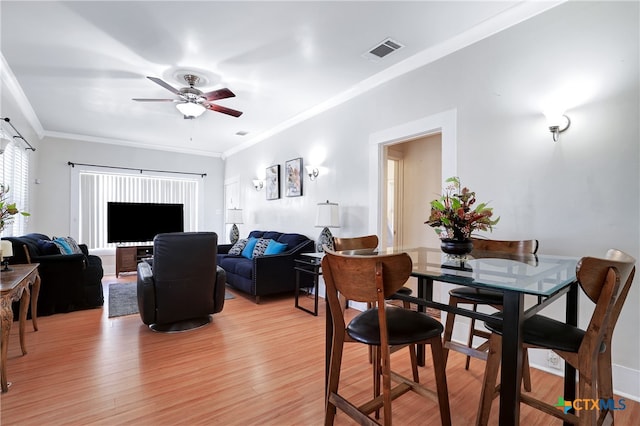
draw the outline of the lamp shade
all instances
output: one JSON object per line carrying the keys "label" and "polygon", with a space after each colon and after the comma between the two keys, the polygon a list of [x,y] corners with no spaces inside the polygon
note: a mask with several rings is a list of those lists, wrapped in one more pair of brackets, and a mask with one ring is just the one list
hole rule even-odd
{"label": "lamp shade", "polygon": [[339,214],[339,207],[337,203],[330,203],[329,201],[317,204],[317,213],[315,227],[340,227]]}
{"label": "lamp shade", "polygon": [[2,240],[1,242],[0,240],[0,257],[13,257],[12,244],[10,241],[6,240]]}
{"label": "lamp shade", "polygon": [[176,108],[184,115],[188,117],[198,117],[204,112],[206,108],[202,105],[198,103],[192,102],[185,102],[176,104]]}
{"label": "lamp shade", "polygon": [[229,224],[242,224],[243,220],[242,209],[237,209],[233,208],[235,209],[228,209],[227,212],[227,216],[226,223]]}

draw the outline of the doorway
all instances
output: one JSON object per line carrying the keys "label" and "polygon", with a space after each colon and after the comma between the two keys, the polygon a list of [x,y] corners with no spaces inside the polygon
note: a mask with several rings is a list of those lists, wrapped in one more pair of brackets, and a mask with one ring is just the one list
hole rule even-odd
{"label": "doorway", "polygon": [[[428,203],[440,194],[442,182],[448,177],[457,175],[457,111],[453,109],[381,130],[369,136],[369,219],[370,233],[382,236],[386,225],[386,161],[386,148],[395,149],[396,145],[401,146],[405,143],[428,136],[438,134],[440,139],[440,174],[432,170],[433,174],[432,188],[428,188],[426,178],[420,181],[411,177],[414,187],[409,196],[407,178],[404,178],[403,188],[400,193],[403,201],[397,203],[404,209],[401,224],[397,228],[402,227],[403,245],[407,246],[414,241],[419,247],[427,244],[426,238],[437,238],[434,231],[424,223],[428,217]],[[438,286],[434,290],[434,300],[446,303],[445,297],[446,293]],[[409,154],[404,152],[404,176],[408,176],[407,167],[407,159],[414,156],[413,151]],[[408,229],[416,229],[422,232],[421,236],[409,235],[410,240],[404,240],[408,235]],[[405,210],[410,207],[411,215]]]}
{"label": "doorway", "polygon": [[385,226],[382,231],[383,241],[390,247],[403,247],[438,246],[438,239],[436,233],[424,223],[428,218],[430,211],[430,201],[438,196],[441,190],[442,162],[442,136],[440,132],[429,135],[385,146],[383,159],[385,166],[385,192],[381,210],[382,222]]}

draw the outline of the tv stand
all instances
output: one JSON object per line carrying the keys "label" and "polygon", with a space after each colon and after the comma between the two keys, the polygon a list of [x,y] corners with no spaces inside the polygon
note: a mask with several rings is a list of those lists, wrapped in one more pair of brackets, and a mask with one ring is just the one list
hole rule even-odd
{"label": "tv stand", "polygon": [[140,246],[120,246],[116,247],[116,277],[118,277],[121,272],[132,272],[137,270],[137,264],[145,258],[153,256],[153,245],[142,245]]}

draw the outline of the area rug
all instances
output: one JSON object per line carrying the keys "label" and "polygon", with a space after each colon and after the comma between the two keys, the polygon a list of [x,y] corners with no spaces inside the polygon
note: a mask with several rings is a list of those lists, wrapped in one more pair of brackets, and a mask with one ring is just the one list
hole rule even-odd
{"label": "area rug", "polygon": [[[133,282],[131,283],[112,283],[108,284],[109,288],[109,298],[108,302],[109,318],[135,314],[139,312],[137,301],[137,283]],[[225,300],[234,298],[233,294],[227,291],[225,293]]]}

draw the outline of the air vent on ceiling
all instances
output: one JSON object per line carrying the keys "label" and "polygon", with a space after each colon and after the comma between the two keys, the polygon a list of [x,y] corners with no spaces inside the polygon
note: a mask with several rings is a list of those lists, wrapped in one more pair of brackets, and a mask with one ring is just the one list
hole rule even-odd
{"label": "air vent on ceiling", "polygon": [[372,48],[366,53],[362,55],[369,59],[374,60],[378,60],[383,58],[401,48],[405,46],[390,38],[387,38]]}

